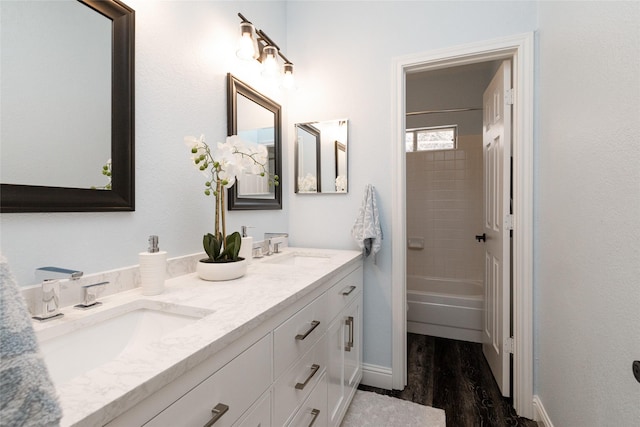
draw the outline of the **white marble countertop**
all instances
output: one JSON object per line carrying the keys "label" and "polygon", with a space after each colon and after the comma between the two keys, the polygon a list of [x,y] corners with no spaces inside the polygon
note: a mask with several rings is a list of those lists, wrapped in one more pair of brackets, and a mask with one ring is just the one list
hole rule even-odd
{"label": "white marble countertop", "polygon": [[[252,261],[245,276],[228,282],[209,282],[201,280],[194,273],[167,280],[163,294],[155,296],[143,296],[139,288],[101,298],[102,306],[86,311],[76,310],[72,307],[63,308],[64,317],[45,323],[33,323],[38,335],[47,334],[47,329],[67,323],[73,329],[80,319],[141,299],[190,307],[195,310],[214,310],[214,312],[151,343],[134,354],[125,354],[65,383],[56,385],[63,411],[62,426],[103,425],[190,370],[263,322],[306,295],[343,269],[347,269],[361,258],[361,252],[344,250],[285,248],[282,253]],[[297,266],[275,263],[276,257],[284,257],[293,252],[327,256],[316,265]]]}

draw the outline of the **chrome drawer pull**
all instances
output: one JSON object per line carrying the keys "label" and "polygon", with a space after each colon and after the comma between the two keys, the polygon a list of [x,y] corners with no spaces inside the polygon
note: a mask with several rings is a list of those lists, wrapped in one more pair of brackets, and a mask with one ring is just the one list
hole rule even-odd
{"label": "chrome drawer pull", "polygon": [[312,427],[315,422],[317,418],[320,413],[320,410],[314,408],[311,412],[312,418],[312,419],[308,427]]}
{"label": "chrome drawer pull", "polygon": [[343,290],[341,294],[344,296],[347,296],[351,294],[357,287],[352,285],[344,289],[349,289],[347,290]]}
{"label": "chrome drawer pull", "polygon": [[350,315],[345,321],[345,325],[349,327],[349,338],[347,343],[345,347],[345,351],[351,351],[354,345],[354,318]]}
{"label": "chrome drawer pull", "polygon": [[309,330],[305,333],[296,335],[295,339],[298,340],[304,340],[320,323],[320,321],[317,321],[315,320],[311,322],[311,326]]}
{"label": "chrome drawer pull", "polygon": [[304,382],[305,383],[296,383],[295,388],[299,390],[303,390],[311,379],[317,372],[319,370],[320,366],[314,363],[311,367],[311,371],[312,371],[310,375]]}
{"label": "chrome drawer pull", "polygon": [[214,424],[229,410],[229,406],[221,403],[218,403],[211,411],[213,415],[213,416],[210,420],[204,427],[210,427]]}

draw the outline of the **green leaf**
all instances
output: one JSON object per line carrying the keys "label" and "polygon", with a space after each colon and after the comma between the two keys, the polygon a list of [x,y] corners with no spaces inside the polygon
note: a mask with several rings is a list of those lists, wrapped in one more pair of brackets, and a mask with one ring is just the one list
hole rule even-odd
{"label": "green leaf", "polygon": [[224,251],[220,255],[221,258],[227,257],[227,259],[235,261],[239,260],[238,259],[238,255],[240,250],[242,238],[239,232],[235,232],[226,237],[226,239]]}
{"label": "green leaf", "polygon": [[204,249],[208,256],[210,260],[215,260],[220,257],[220,253],[222,242],[218,239],[217,239],[213,234],[209,233],[203,236],[203,245]]}

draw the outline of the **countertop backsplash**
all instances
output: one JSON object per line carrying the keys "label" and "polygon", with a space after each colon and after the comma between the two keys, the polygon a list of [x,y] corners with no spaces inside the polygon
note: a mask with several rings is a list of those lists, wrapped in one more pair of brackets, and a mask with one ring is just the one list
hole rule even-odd
{"label": "countertop backsplash", "polygon": [[[98,297],[98,301],[102,297],[126,291],[140,286],[140,279],[139,266],[136,265],[108,271],[91,274],[87,274],[76,280],[60,280],[60,308],[82,303],[82,286],[102,282],[109,282],[102,293]],[[196,264],[198,260],[206,257],[205,252],[167,259],[167,280],[179,276],[195,272]],[[22,292],[31,313],[34,313],[37,299],[41,294],[41,283],[23,287]]]}

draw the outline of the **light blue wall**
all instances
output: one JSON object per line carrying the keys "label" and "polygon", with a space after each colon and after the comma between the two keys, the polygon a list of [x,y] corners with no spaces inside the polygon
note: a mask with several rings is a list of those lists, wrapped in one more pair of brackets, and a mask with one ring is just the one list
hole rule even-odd
{"label": "light blue wall", "polygon": [[[231,212],[228,226],[255,225],[254,237],[266,231],[289,230],[295,245],[342,248],[356,248],[349,234],[367,182],[376,185],[385,238],[376,266],[367,259],[365,271],[365,363],[387,367],[391,365],[391,288],[391,238],[391,209],[392,95],[391,64],[394,57],[538,30],[538,82],[536,91],[535,206],[535,259],[536,389],[556,425],[632,425],[638,418],[640,392],[631,375],[631,361],[640,354],[639,316],[640,234],[637,221],[640,216],[640,150],[636,140],[640,130],[639,2],[347,2],[158,2],[127,0],[137,12],[136,42],[136,213],[1,214],[1,248],[22,284],[30,283],[34,267],[53,264],[95,272],[136,264],[138,252],[145,249],[148,234],[160,234],[162,248],[177,256],[200,251],[200,235],[212,227],[211,201],[200,195],[201,178],[189,164],[182,137],[203,132],[211,142],[226,136],[225,74],[230,71],[281,103],[285,110],[283,198],[284,211]],[[350,193],[346,195],[293,195],[293,122],[350,118]],[[265,84],[233,56],[239,10],[275,38],[296,66],[299,90],[289,97]]]}
{"label": "light blue wall", "polygon": [[391,236],[392,125],[392,60],[397,57],[467,43],[534,31],[537,27],[537,7],[535,2],[372,2],[344,1],[338,2],[288,2],[287,9],[288,35],[287,52],[299,70],[299,90],[291,97],[289,119],[291,123],[342,118],[350,118],[349,153],[349,195],[293,195],[290,200],[290,230],[296,245],[305,246],[356,248],[350,234],[363,194],[364,186],[369,183],[375,185],[384,235],[383,246],[375,266],[372,260],[366,260],[364,304],[364,362],[387,368],[391,366],[391,292],[393,286],[403,286],[391,282]]}
{"label": "light blue wall", "polygon": [[[192,169],[182,140],[185,135],[205,133],[209,142],[222,140],[226,134],[225,74],[230,71],[284,105],[284,114],[285,174],[282,180],[284,211],[233,212],[228,215],[229,228],[253,224],[256,238],[266,231],[290,231],[293,245],[342,248],[357,248],[349,233],[360,204],[364,185],[370,183],[376,187],[385,238],[377,266],[367,260],[365,308],[365,362],[384,367],[391,367],[391,213],[390,196],[391,168],[391,60],[397,56],[536,30],[536,3],[530,2],[155,2],[131,0],[127,3],[136,10],[136,212],[127,213],[86,213],[2,214],[2,251],[22,284],[32,284],[34,267],[54,264],[91,273],[137,264],[137,253],[146,249],[147,235],[159,234],[162,248],[172,257],[201,251],[200,236],[211,229],[212,213],[211,200],[201,196],[201,176]],[[293,196],[293,144],[291,139],[293,123],[349,117],[350,121],[349,195]],[[289,96],[267,85],[234,55],[239,21],[235,13],[242,12],[277,41],[296,66],[299,90]]]}
{"label": "light blue wall", "polygon": [[[1,249],[21,285],[34,283],[33,269],[40,266],[51,265],[79,269],[88,274],[138,264],[138,253],[146,250],[148,235],[159,234],[161,247],[171,257],[200,252],[202,235],[213,229],[213,199],[203,196],[203,176],[189,163],[190,154],[183,142],[183,136],[205,134],[208,142],[224,141],[226,134],[226,73],[230,72],[282,104],[286,111],[285,95],[276,87],[264,84],[259,75],[235,56],[240,20],[236,13],[241,12],[286,48],[286,15],[284,2],[202,2],[125,0],[136,12],[135,128],[136,132],[136,211],[124,213],[62,213],[4,214],[0,215]],[[255,226],[251,234],[261,240],[263,232],[287,230],[288,195],[294,191],[285,180],[283,184],[284,211],[233,212],[228,215],[227,226],[232,230],[244,225]],[[284,167],[288,168],[288,159],[284,158]]]}
{"label": "light blue wall", "polygon": [[537,172],[535,269],[537,342],[537,391],[554,425],[559,426],[630,426],[640,424],[640,386],[632,376],[632,361],[640,358],[640,140],[640,2],[540,2],[538,144],[536,152]]}

